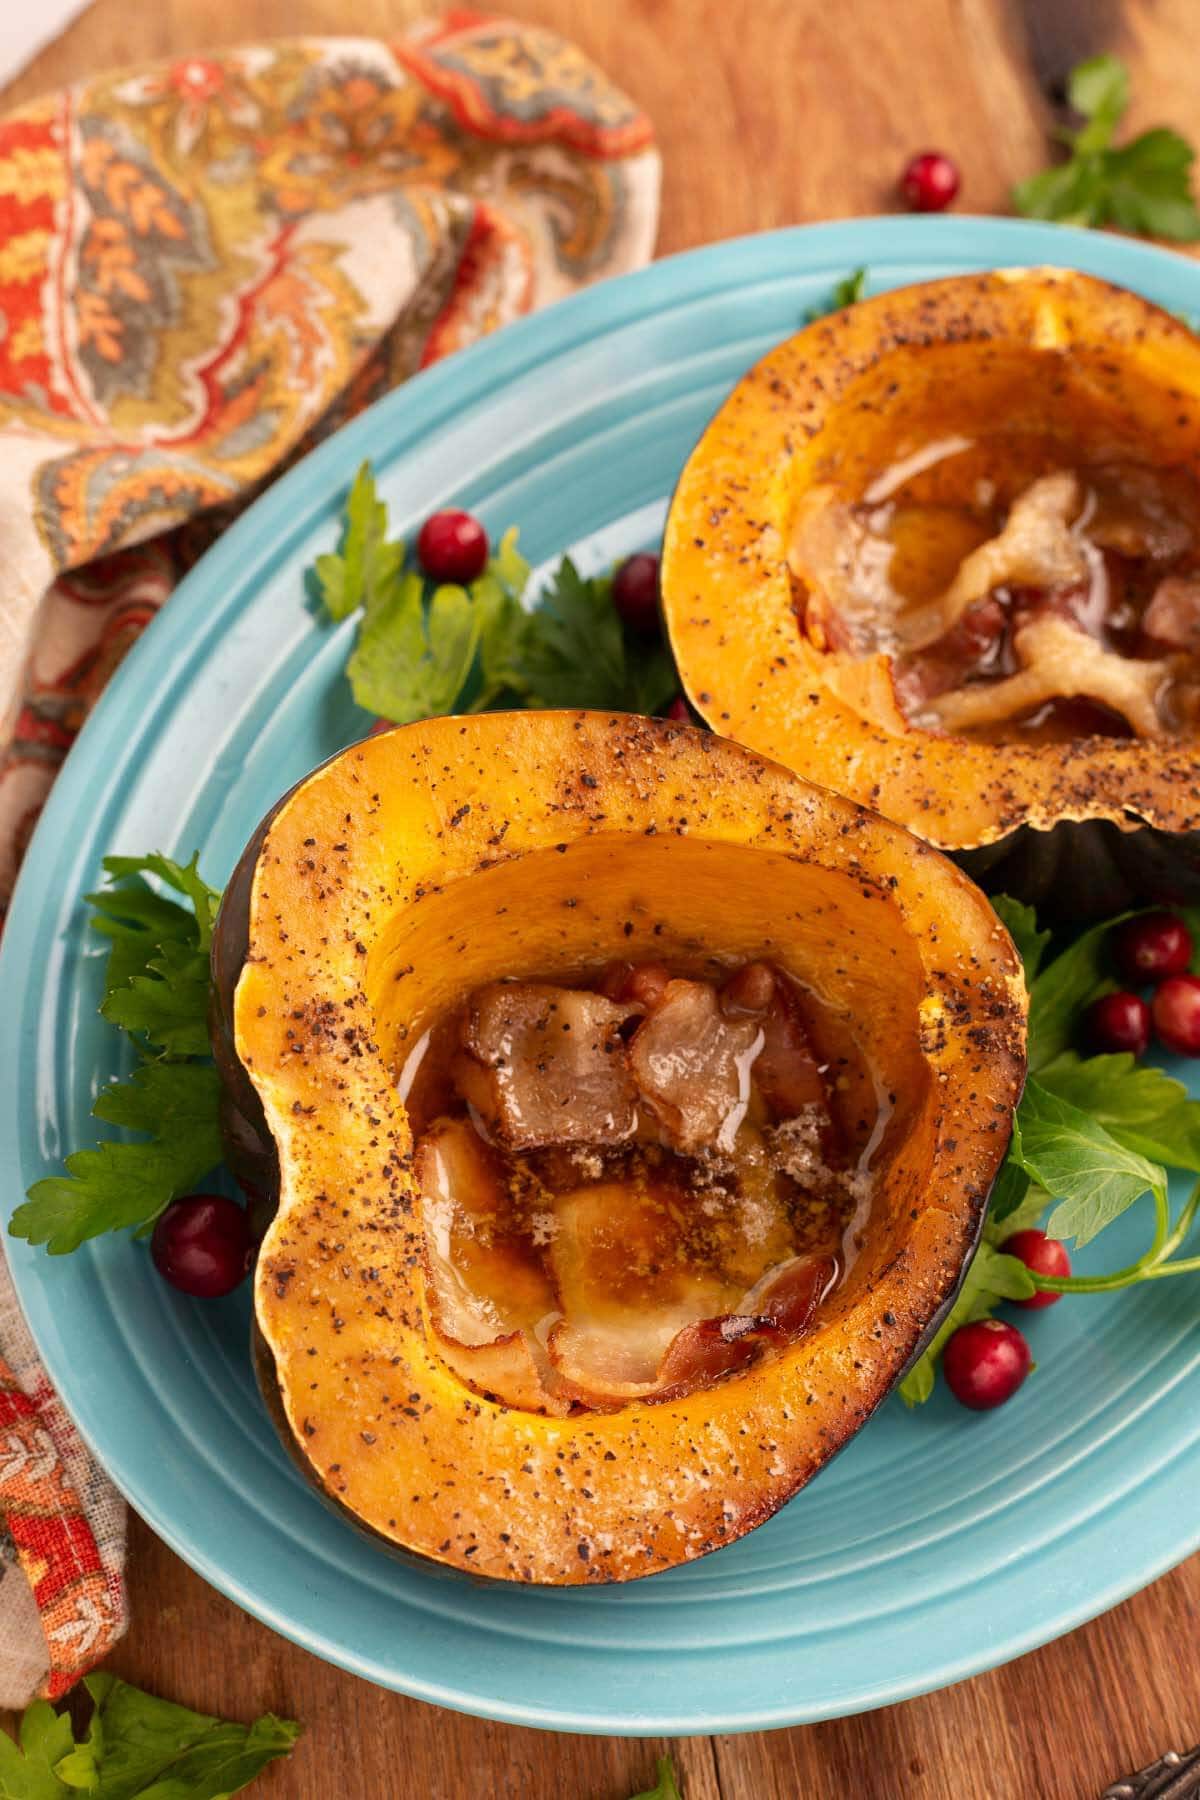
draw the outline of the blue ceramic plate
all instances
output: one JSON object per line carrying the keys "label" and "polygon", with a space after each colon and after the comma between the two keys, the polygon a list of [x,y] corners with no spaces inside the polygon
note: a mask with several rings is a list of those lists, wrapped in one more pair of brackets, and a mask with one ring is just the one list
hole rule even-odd
{"label": "blue ceramic plate", "polygon": [[[291,1467],[258,1400],[247,1355],[248,1296],[202,1305],[176,1295],[155,1276],[143,1246],[120,1239],[57,1260],[10,1242],[16,1284],[51,1376],[89,1441],[135,1507],[179,1553],[233,1600],[312,1651],[374,1681],[441,1704],[545,1728],[629,1734],[728,1731],[805,1722],[903,1699],[988,1668],[1069,1629],[1157,1576],[1200,1544],[1200,1411],[1194,1399],[1200,1328],[1197,1288],[1184,1280],[1056,1307],[1030,1323],[1039,1371],[1014,1406],[973,1417],[942,1396],[910,1416],[895,1398],[809,1490],[753,1535],[695,1565],[622,1588],[554,1592],[488,1588],[394,1563],[326,1510]],[[314,615],[303,578],[315,555],[336,543],[340,504],[358,463],[369,456],[402,533],[450,500],[478,512],[493,532],[515,521],[535,563],[569,549],[591,568],[656,539],[676,474],[702,426],[738,376],[855,265],[869,265],[871,290],[978,267],[1058,261],[1099,273],[1179,310],[1200,310],[1200,268],[1177,257],[1107,236],[991,219],[853,221],[718,245],[592,290],[428,372],[343,430],[268,492],[200,563],[125,663],[69,760],[34,839],[5,938],[0,1036],[0,1144],[8,1203],[93,1135],[89,1102],[115,1065],[114,1035],[96,1016],[102,960],[79,897],[95,883],[104,852],[199,849],[208,879],[221,882],[265,809],[306,770],[365,730],[341,674],[353,626],[330,628]],[[1096,1251],[1110,1267],[1136,1252],[1144,1219],[1110,1231]]]}

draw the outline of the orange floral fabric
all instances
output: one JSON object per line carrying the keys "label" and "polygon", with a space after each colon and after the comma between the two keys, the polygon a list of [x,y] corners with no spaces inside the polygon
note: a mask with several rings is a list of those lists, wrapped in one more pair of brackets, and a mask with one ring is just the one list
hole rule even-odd
{"label": "orange floral fabric", "polygon": [[[413,372],[525,312],[649,258],[656,228],[659,168],[648,119],[573,45],[537,28],[458,11],[395,43],[358,39],[280,41],[98,77],[0,119],[0,919],[30,832],[64,756],[120,659],[233,512],[312,442]],[[18,1706],[34,1691],[60,1694],[124,1629],[124,1510],[47,1385],[0,1258],[0,1699]]]}
{"label": "orange floral fabric", "polygon": [[310,441],[423,365],[590,280],[631,267],[649,256],[657,217],[658,165],[647,118],[571,44],[535,28],[458,12],[395,44],[359,39],[286,41],[101,77],[0,120],[0,909],[53,774],[115,664],[232,510]]}

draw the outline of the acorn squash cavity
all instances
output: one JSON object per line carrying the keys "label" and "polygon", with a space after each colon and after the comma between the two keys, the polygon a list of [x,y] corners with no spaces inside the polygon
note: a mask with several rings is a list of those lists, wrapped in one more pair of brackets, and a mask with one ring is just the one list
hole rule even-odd
{"label": "acorn squash cavity", "polygon": [[[839,609],[837,558],[851,556],[843,510],[891,490],[887,471],[914,474],[925,501],[968,479],[1019,489],[1053,472],[1125,463],[1165,481],[1194,483],[1200,474],[1200,339],[1179,321],[1135,295],[1069,270],[1016,268],[898,289],[819,320],[771,352],[741,380],[697,444],[678,483],[666,529],[662,577],[665,620],[687,698],[712,728],[882,811],[954,856],[992,891],[1008,891],[1062,916],[1108,913],[1135,899],[1178,900],[1200,896],[1200,801],[1194,729],[1149,738],[1063,726],[1056,741],[992,740],[917,723],[898,703],[895,657],[876,645],[854,647],[855,621]],[[978,545],[960,515],[928,509],[896,526],[895,563],[919,593],[946,581]],[[799,542],[821,550],[829,579],[813,581]],[[951,722],[978,713],[979,688],[945,714]],[[1154,670],[1133,661],[1127,669],[1149,681]]]}
{"label": "acorn squash cavity", "polygon": [[[278,1199],[254,1275],[260,1381],[285,1442],[320,1493],[391,1547],[480,1576],[561,1585],[647,1576],[733,1541],[788,1500],[870,1416],[945,1312],[976,1242],[1022,1080],[1024,988],[1013,947],[982,896],[947,859],[880,818],[716,737],[668,723],[588,714],[522,714],[428,721],[365,740],[316,771],[286,797],[253,839],[228,889],[216,930],[214,1040],[241,1168]],[[485,1346],[484,1366],[446,1346],[427,1269],[410,1123],[396,1085],[408,1048],[431,1023],[497,978],[552,976],[620,957],[691,961],[700,953],[739,963],[767,955],[844,1019],[891,1104],[861,1249],[802,1336],[775,1350],[681,1395],[548,1413],[503,1344]],[[595,1212],[598,1190],[583,1190],[581,1231]]]}

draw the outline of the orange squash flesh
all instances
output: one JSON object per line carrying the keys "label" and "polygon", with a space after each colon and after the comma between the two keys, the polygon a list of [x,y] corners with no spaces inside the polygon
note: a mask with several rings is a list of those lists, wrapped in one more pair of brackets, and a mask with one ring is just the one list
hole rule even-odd
{"label": "orange squash flesh", "polygon": [[[1006,1145],[1023,1074],[1024,989],[1014,949],[981,894],[946,860],[895,827],[728,742],[668,723],[586,714],[523,714],[429,721],[365,740],[316,771],[284,800],[252,845],[218,922],[218,1053],[228,1079],[249,1077],[280,1164],[279,1203],[255,1270],[254,1304],[269,1397],[289,1447],[322,1493],[392,1545],[480,1576],[552,1584],[623,1580],[667,1568],[731,1541],[774,1512],[858,1429],[898,1377],[958,1284]],[[394,1077],[415,1037],[484,981],[632,958],[663,959],[701,949],[738,962],[766,953],[845,1014],[894,1105],[863,1251],[806,1336],[770,1360],[681,1399],[553,1418],[508,1407],[468,1387],[443,1358],[428,1317],[410,1129]]]}
{"label": "orange squash flesh", "polygon": [[[1108,839],[1138,833],[1161,864],[1164,832],[1173,838],[1164,885],[1190,891],[1200,877],[1200,841],[1182,837],[1200,829],[1200,797],[1194,741],[1085,738],[1067,743],[993,743],[930,732],[908,722],[896,704],[888,656],[819,651],[799,627],[789,551],[799,504],[820,483],[854,502],[897,460],[941,440],[1013,433],[1045,439],[1051,467],[1120,459],[1200,472],[1200,339],[1177,320],[1133,294],[1069,270],[1020,269],[953,278],[886,293],[815,323],[772,351],[743,378],[701,437],[681,476],[666,527],[662,576],[664,619],[691,706],[716,730],[882,811],[945,850],[979,852],[976,874],[997,860],[996,848],[1020,836],[1026,863],[1037,848],[1028,841],[1071,821],[1104,821]],[[1013,863],[1031,898],[1046,898],[1055,883]],[[1080,911],[1086,902],[1060,853],[1054,873]]]}

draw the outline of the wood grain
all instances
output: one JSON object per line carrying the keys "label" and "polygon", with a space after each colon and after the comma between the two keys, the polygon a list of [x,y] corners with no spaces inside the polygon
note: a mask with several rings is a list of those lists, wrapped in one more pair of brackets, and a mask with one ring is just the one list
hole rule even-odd
{"label": "wood grain", "polygon": [[[1200,136],[1200,61],[1195,54],[1195,0],[866,0],[506,0],[502,10],[567,31],[627,85],[656,120],[665,163],[662,251],[791,222],[888,210],[899,165],[918,147],[948,149],[963,167],[965,209],[1003,211],[1010,184],[1043,163],[1053,110],[1045,91],[1079,56],[1117,47],[1133,71],[1135,125],[1168,122]],[[908,1705],[805,1729],[673,1744],[687,1800],[1018,1800],[1086,1800],[1115,1775],[1200,1737],[1200,1558],[1100,1620],[1002,1670]],[[214,1593],[135,1520],[129,1561],[134,1624],[112,1665],[129,1678],[198,1707],[241,1718],[268,1707],[304,1720],[308,1731],[295,1757],[260,1784],[269,1800],[491,1800],[618,1800],[651,1782],[658,1742],[554,1736],[459,1717],[389,1694],[325,1666],[271,1633]],[[411,0],[328,0],[100,0],[2,96],[6,105],[103,67],[197,50],[242,39],[305,32],[390,34],[427,9]]]}

